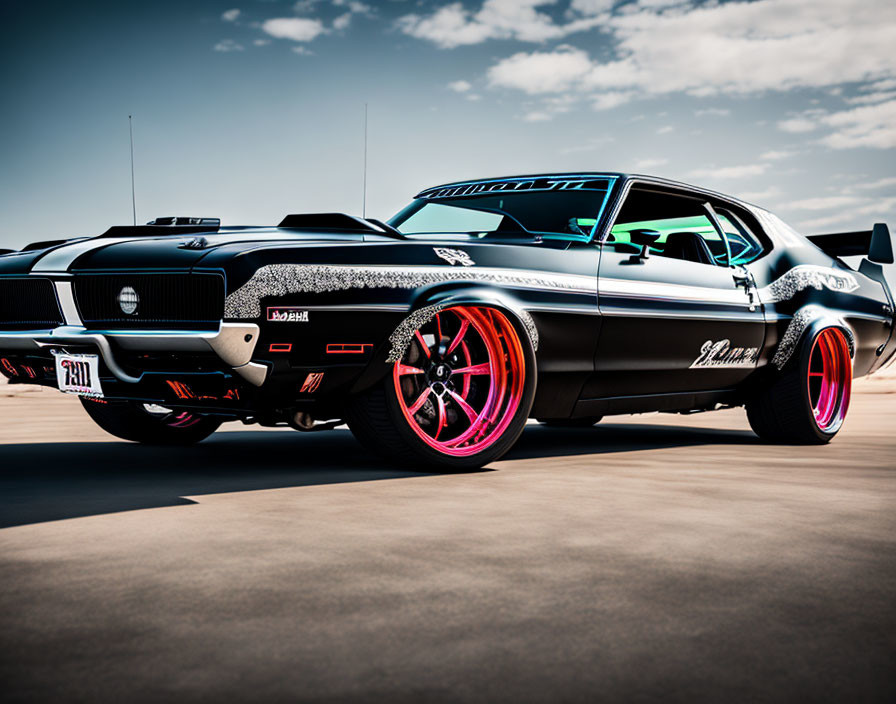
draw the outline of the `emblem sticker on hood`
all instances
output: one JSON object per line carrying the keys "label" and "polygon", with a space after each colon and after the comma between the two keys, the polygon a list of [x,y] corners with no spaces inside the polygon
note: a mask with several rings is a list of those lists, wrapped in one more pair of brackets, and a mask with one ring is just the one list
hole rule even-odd
{"label": "emblem sticker on hood", "polygon": [[267,307],[267,320],[273,322],[284,322],[299,323],[309,322],[309,311],[307,310],[295,307]]}
{"label": "emblem sticker on hood", "polygon": [[721,368],[752,367],[756,365],[759,355],[759,348],[752,347],[748,348],[732,347],[730,341],[726,339],[716,342],[708,340],[702,345],[699,357],[691,364],[689,368]]}
{"label": "emblem sticker on hood", "polygon": [[435,247],[434,250],[435,254],[452,265],[459,264],[465,267],[473,266],[475,263],[467,253],[461,250],[449,248]]}

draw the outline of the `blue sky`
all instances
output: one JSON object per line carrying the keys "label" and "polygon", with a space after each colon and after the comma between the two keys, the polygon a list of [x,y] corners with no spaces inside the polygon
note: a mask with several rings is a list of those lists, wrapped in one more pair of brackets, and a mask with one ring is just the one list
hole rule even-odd
{"label": "blue sky", "polygon": [[649,172],[716,188],[767,206],[806,233],[866,228],[875,220],[896,224],[896,5],[892,0],[763,0],[725,2],[684,0],[554,0],[386,1],[159,0],[151,2],[3,3],[0,18],[4,105],[0,115],[0,246],[19,246],[35,239],[96,233],[131,220],[127,115],[134,115],[138,222],[164,215],[218,216],[230,224],[273,224],[290,212],[361,209],[364,102],[369,103],[368,215],[387,218],[422,187],[463,178],[573,169]]}

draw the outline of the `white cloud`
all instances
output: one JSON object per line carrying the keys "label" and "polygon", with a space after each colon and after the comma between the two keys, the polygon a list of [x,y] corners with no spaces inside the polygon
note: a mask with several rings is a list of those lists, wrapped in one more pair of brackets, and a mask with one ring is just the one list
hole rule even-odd
{"label": "white cloud", "polygon": [[585,51],[569,47],[560,47],[556,50],[548,52],[518,53],[497,63],[490,68],[487,75],[492,86],[515,88],[529,94],[549,93],[566,91],[586,76],[592,65]]}
{"label": "white cloud", "polygon": [[656,132],[657,135],[669,134],[675,130],[674,126],[670,125],[666,125],[657,129]]}
{"label": "white cloud", "polygon": [[298,42],[306,42],[311,41],[326,31],[321,21],[316,19],[302,18],[274,18],[264,21],[261,27],[264,32],[271,36],[281,39],[287,39]]}
{"label": "white cloud", "polygon": [[820,110],[809,110],[796,117],[778,122],[778,127],[784,131],[795,133],[810,132],[825,128],[833,129],[830,133],[820,138],[817,142],[834,149],[865,148],[889,149],[896,147],[896,98],[885,102],[857,107],[851,109],[830,113]]}
{"label": "white cloud", "polygon": [[881,104],[860,107],[824,116],[819,119],[826,126],[836,128],[833,133],[821,139],[821,143],[835,149],[842,149],[860,147],[869,147],[883,149],[896,148],[896,99]]}
{"label": "white cloud", "polygon": [[650,170],[667,164],[669,159],[659,158],[647,158],[637,161],[635,164],[636,169],[645,170]]}
{"label": "white cloud", "polygon": [[448,84],[448,88],[453,91],[460,93],[463,93],[468,91],[473,87],[468,81],[464,80],[458,80],[452,82]]}
{"label": "white cloud", "polygon": [[812,131],[817,128],[817,123],[810,119],[802,117],[796,117],[780,121],[777,124],[779,129],[786,132],[793,133],[804,133]]}
{"label": "white cloud", "polygon": [[349,12],[356,14],[370,14],[372,11],[370,6],[357,0],[333,0],[333,5],[337,7],[343,7],[348,8]]}
{"label": "white cloud", "polygon": [[553,118],[552,114],[546,111],[532,111],[525,114],[522,119],[527,122],[542,122],[551,120]]}
{"label": "white cloud", "polygon": [[293,6],[293,10],[297,13],[301,14],[309,12],[313,9],[315,5],[319,4],[323,0],[297,0]]}
{"label": "white cloud", "polygon": [[789,202],[788,206],[795,209],[816,211],[819,210],[827,210],[852,206],[862,203],[864,199],[854,196],[831,196],[827,197],[818,197]]}
{"label": "white cloud", "polygon": [[236,8],[225,11],[222,13],[221,18],[223,21],[230,22],[235,22],[241,14],[240,10]]}
{"label": "white cloud", "polygon": [[770,150],[763,153],[759,156],[760,159],[766,161],[776,161],[793,157],[798,153],[791,150]]}
{"label": "white cloud", "polygon": [[492,39],[513,39],[537,43],[560,38],[572,33],[588,30],[598,25],[602,19],[590,17],[576,19],[564,25],[558,25],[547,13],[537,11],[539,7],[556,4],[557,0],[485,0],[477,11],[468,11],[460,1],[445,5],[428,15],[410,14],[400,17],[397,21],[398,29],[413,37],[430,41],[442,48],[454,48],[459,46],[476,44]]}
{"label": "white cloud", "polygon": [[372,10],[370,6],[362,2],[355,0],[332,0],[332,4],[336,7],[341,8],[345,8],[347,11],[333,19],[333,28],[338,31],[344,31],[350,26],[352,19],[355,14],[367,15],[368,16],[372,14]]}
{"label": "white cloud", "polygon": [[631,100],[633,95],[631,92],[619,91],[609,91],[597,95],[593,97],[592,108],[596,111],[601,111],[611,109],[627,103]]}
{"label": "white cloud", "polygon": [[731,180],[758,176],[764,174],[769,165],[762,163],[723,167],[701,169],[692,171],[690,175],[696,178],[712,180],[712,179]]}
{"label": "white cloud", "polygon": [[586,15],[595,15],[610,11],[617,0],[572,0],[571,4],[571,8]]}
{"label": "white cloud", "polygon": [[874,190],[882,188],[896,187],[896,177],[886,177],[873,182],[856,184],[852,187],[855,188],[865,190]]}
{"label": "white cloud", "polygon": [[253,45],[258,46],[265,46],[271,43],[271,40],[267,39],[257,39],[253,40]]}
{"label": "white cloud", "polygon": [[896,91],[882,91],[880,92],[874,92],[861,95],[846,99],[847,104],[858,105],[873,104],[882,102],[896,98]]}
{"label": "white cloud", "polygon": [[730,109],[712,108],[707,108],[705,109],[699,109],[694,112],[694,116],[699,117],[710,116],[715,117],[722,117],[730,115]]}
{"label": "white cloud", "polygon": [[598,137],[590,137],[587,141],[560,149],[560,154],[572,154],[590,152],[605,148],[609,144],[613,143],[616,140],[611,136],[606,135]]}
{"label": "white cloud", "polygon": [[896,90],[896,78],[895,78],[878,81],[867,86],[860,88],[861,90],[874,91],[887,91]]}
{"label": "white cloud", "polygon": [[[896,4],[891,0],[865,0],[856,3],[839,0],[766,0],[696,3],[643,2],[584,19],[611,35],[615,55],[594,59],[580,49],[562,48],[518,54],[497,61],[488,72],[494,85],[511,88],[530,94],[569,90],[585,100],[605,91],[627,91],[635,98],[681,93],[697,96],[750,95],[804,88],[834,89],[845,84],[871,84],[878,93],[891,90],[889,81],[896,80],[896,54],[892,40],[896,33]],[[479,12],[468,12],[460,2],[450,4],[425,17],[405,16],[400,27],[406,32],[448,47],[502,38],[538,41],[566,36],[575,22],[562,26],[534,9],[549,2],[487,0]],[[537,67],[548,66],[554,54],[570,69],[551,81],[542,70],[526,74],[530,58]],[[817,121],[806,117],[795,117],[782,123],[783,130],[811,132]],[[603,12],[610,3],[583,0],[572,7],[582,13]],[[489,7],[505,21],[484,21],[481,14]],[[527,31],[507,18],[528,16]]]}
{"label": "white cloud", "polygon": [[801,227],[807,230],[819,229],[845,222],[855,220],[857,216],[867,216],[868,221],[879,216],[889,216],[896,212],[896,197],[870,200],[863,205],[853,206],[834,214],[802,222]]}
{"label": "white cloud", "polygon": [[761,191],[745,192],[739,192],[738,197],[745,201],[758,204],[763,202],[767,202],[776,199],[782,195],[782,191],[778,187],[772,186]]}
{"label": "white cloud", "polygon": [[291,51],[297,54],[307,56],[314,55],[314,52],[308,49],[302,45],[298,45],[291,48]]}
{"label": "white cloud", "polygon": [[222,53],[243,51],[245,47],[232,39],[223,39],[213,46],[213,50]]}

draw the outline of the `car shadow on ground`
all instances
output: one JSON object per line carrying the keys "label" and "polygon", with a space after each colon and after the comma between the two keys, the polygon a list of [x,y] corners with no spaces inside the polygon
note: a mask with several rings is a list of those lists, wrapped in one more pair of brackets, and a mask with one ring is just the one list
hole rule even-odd
{"label": "car shadow on ground", "polygon": [[[285,432],[221,432],[198,446],[182,448],[149,447],[123,442],[44,443],[0,445],[0,527],[6,527],[141,509],[193,504],[188,496],[365,481],[432,476],[426,467],[406,469],[394,467],[363,449],[346,429],[308,434]],[[713,444],[747,444],[759,441],[749,432],[648,425],[610,424],[584,429],[549,428],[529,425],[507,459],[525,459],[624,452],[671,447]]]}

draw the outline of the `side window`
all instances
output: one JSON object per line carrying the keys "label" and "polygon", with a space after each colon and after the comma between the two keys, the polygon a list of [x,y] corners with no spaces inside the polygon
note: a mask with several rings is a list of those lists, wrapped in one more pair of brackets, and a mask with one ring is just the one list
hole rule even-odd
{"label": "side window", "polygon": [[631,232],[635,230],[648,230],[658,237],[650,249],[651,254],[709,265],[725,264],[727,259],[726,246],[703,207],[703,200],[635,187],[631,189],[616,219],[606,242],[619,251],[638,251],[631,241]]}
{"label": "side window", "polygon": [[764,252],[763,244],[755,234],[751,231],[742,218],[735,213],[725,208],[717,208],[717,213],[720,224],[725,232],[731,252],[731,265],[740,265],[749,263],[761,256]]}

